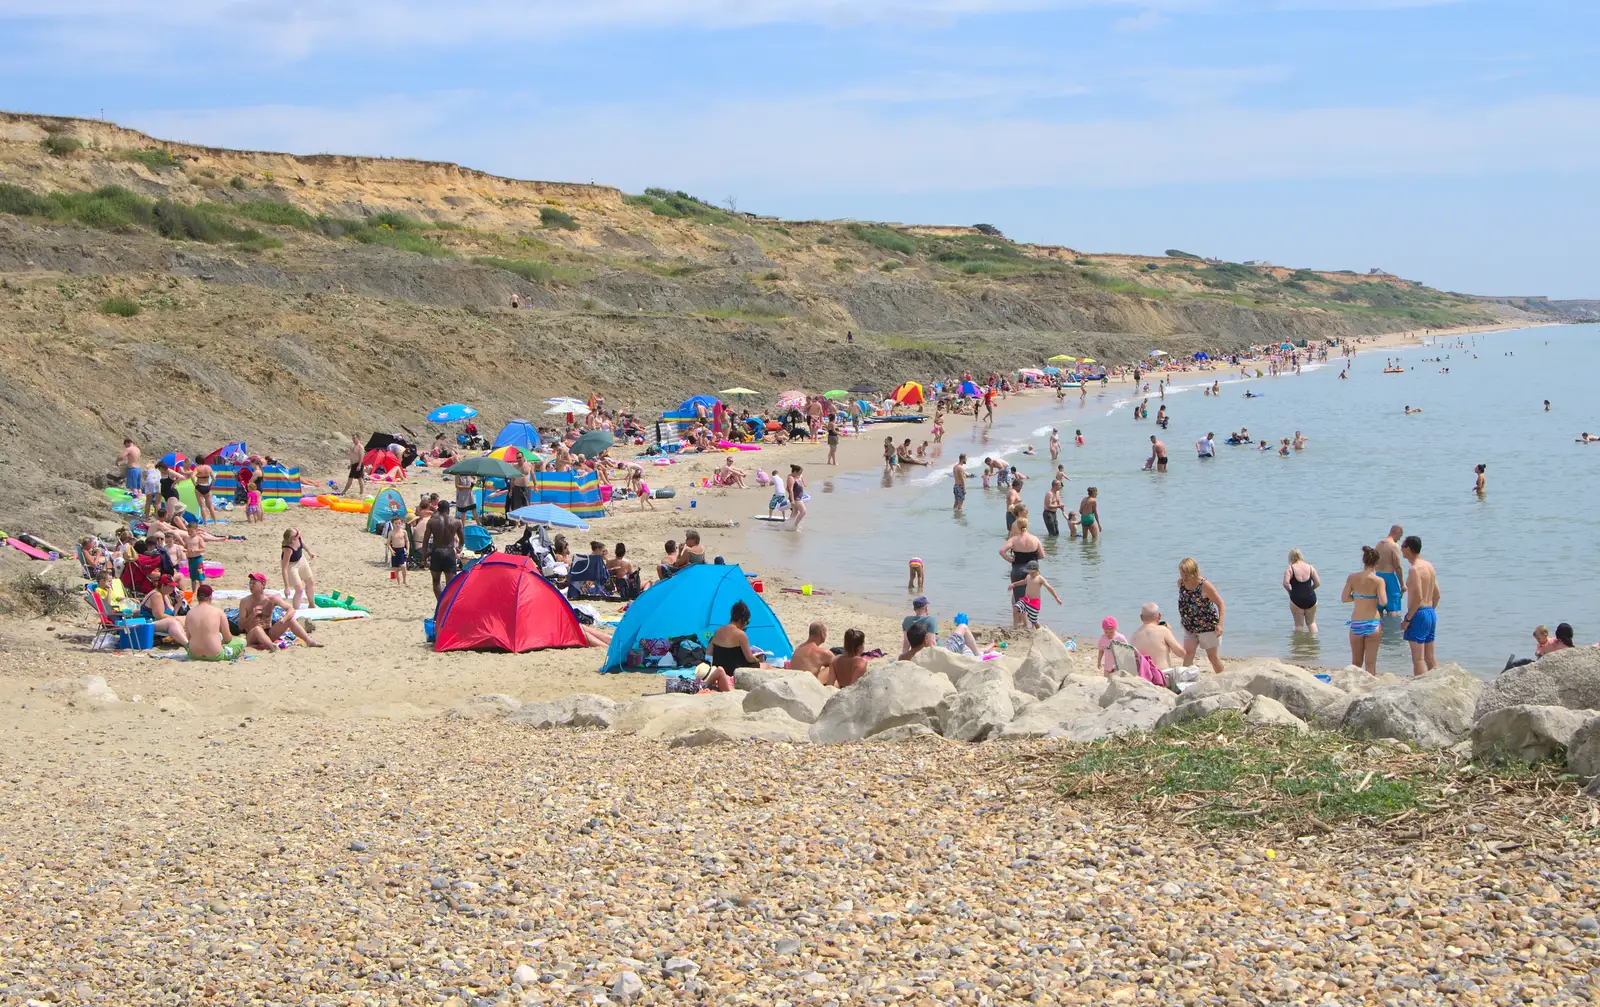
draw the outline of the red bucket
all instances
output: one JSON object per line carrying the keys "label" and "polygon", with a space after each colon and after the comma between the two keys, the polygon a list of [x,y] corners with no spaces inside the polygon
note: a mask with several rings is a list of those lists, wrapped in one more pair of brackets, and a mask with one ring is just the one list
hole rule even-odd
{"label": "red bucket", "polygon": [[752,589],[758,594],[764,593],[764,585],[762,581],[758,579],[752,581]]}

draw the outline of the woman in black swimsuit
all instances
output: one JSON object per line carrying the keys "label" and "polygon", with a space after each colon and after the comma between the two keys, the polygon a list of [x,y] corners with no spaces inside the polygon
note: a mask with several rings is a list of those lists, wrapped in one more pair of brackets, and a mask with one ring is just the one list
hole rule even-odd
{"label": "woman in black swimsuit", "polygon": [[1305,561],[1302,552],[1296,548],[1289,551],[1288,564],[1283,577],[1283,585],[1288,594],[1296,631],[1309,631],[1314,636],[1317,632],[1315,610],[1318,602],[1316,590],[1320,585],[1320,579],[1314,567]]}
{"label": "woman in black swimsuit", "polygon": [[761,660],[751,649],[746,631],[751,619],[751,613],[745,601],[736,601],[731,608],[729,622],[715,631],[711,638],[711,662],[713,666],[705,681],[706,687],[722,692],[733,691],[733,674],[738,668],[764,666]]}
{"label": "woman in black swimsuit", "polygon": [[[1041,559],[1043,555],[1042,542],[1029,532],[1029,522],[1027,516],[1018,516],[1010,528],[1010,535],[999,550],[1000,556],[1011,564],[1011,583],[1025,579],[1027,575],[1027,564]],[[1012,587],[1013,599],[1013,619],[1015,628],[1024,628],[1024,614],[1016,605],[1023,598],[1026,588],[1020,585]]]}

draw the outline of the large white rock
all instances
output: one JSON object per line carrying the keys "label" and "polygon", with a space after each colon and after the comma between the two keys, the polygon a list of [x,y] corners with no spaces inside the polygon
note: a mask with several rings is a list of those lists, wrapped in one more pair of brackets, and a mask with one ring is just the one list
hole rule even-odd
{"label": "large white rock", "polygon": [[869,739],[873,742],[895,742],[940,737],[933,729],[924,724],[914,723],[892,728],[874,735]]}
{"label": "large white rock", "polygon": [[1398,684],[1405,680],[1393,673],[1381,672],[1375,676],[1367,673],[1364,669],[1351,665],[1332,673],[1332,684],[1340,690],[1340,695],[1319,706],[1309,721],[1324,729],[1335,729],[1340,725],[1349,706],[1357,696],[1365,694],[1382,685]]}
{"label": "large white rock", "polygon": [[119,697],[108,685],[104,677],[97,675],[87,675],[79,678],[63,678],[52,680],[41,687],[41,691],[59,696],[70,705],[82,707],[103,707],[119,703]]}
{"label": "large white rock", "polygon": [[1554,758],[1568,748],[1573,736],[1584,724],[1600,715],[1600,710],[1574,710],[1553,706],[1512,706],[1499,709],[1479,719],[1472,727],[1472,748],[1475,756],[1506,754],[1532,762]]}
{"label": "large white rock", "polygon": [[813,741],[828,743],[858,740],[907,724],[922,724],[932,729],[937,727],[939,703],[956,690],[947,677],[910,662],[898,661],[870,668],[862,678],[848,687],[837,691],[828,701],[811,727],[810,735]]}
{"label": "large white rock", "polygon": [[952,685],[959,686],[964,677],[990,663],[969,655],[957,654],[941,647],[930,647],[920,652],[913,658],[913,662],[930,671],[943,675],[950,680]]}
{"label": "large white rock", "polygon": [[1170,690],[1156,686],[1139,677],[1123,673],[1111,675],[1098,701],[1099,710],[1075,721],[1065,728],[1065,737],[1071,741],[1090,741],[1137,732],[1152,731],[1163,715],[1172,710],[1178,698]]}
{"label": "large white rock", "polygon": [[1600,648],[1583,647],[1554,652],[1529,664],[1503,672],[1483,689],[1478,699],[1475,714],[1477,720],[1508,706],[1557,706],[1572,709],[1600,709]]}
{"label": "large white rock", "polygon": [[754,668],[741,668],[735,670],[733,677],[735,689],[743,691],[752,691],[761,685],[796,674],[796,672],[786,669]]}
{"label": "large white rock", "polygon": [[[1600,715],[1588,720],[1576,730],[1568,741],[1567,750],[1567,764],[1569,769],[1581,778],[1588,780],[1600,779]],[[1593,793],[1592,787],[1587,792],[1594,796],[1600,796]]]}
{"label": "large white rock", "polygon": [[1220,675],[1206,675],[1183,692],[1185,702],[1241,690],[1260,696],[1267,696],[1279,702],[1298,718],[1305,720],[1311,718],[1319,708],[1343,696],[1342,691],[1315,678],[1314,674],[1304,669],[1275,662],[1265,662],[1232,668]]}
{"label": "large white rock", "polygon": [[1072,654],[1055,634],[1046,628],[1042,628],[1033,635],[1028,649],[1016,670],[1014,678],[1016,688],[1040,699],[1054,695],[1067,675],[1076,670]]}
{"label": "large white rock", "polygon": [[1481,681],[1454,664],[1445,664],[1422,676],[1380,686],[1352,700],[1342,721],[1342,728],[1360,737],[1395,739],[1420,748],[1446,748],[1463,739],[1471,731],[1474,710],[1482,687]]}
{"label": "large white rock", "polygon": [[1014,711],[1010,689],[1004,681],[992,679],[968,689],[964,687],[945,697],[938,707],[939,730],[944,737],[969,742],[984,741],[994,736],[1013,719]]}
{"label": "large white rock", "polygon": [[1242,712],[1247,709],[1256,697],[1243,689],[1194,697],[1190,695],[1193,689],[1185,691],[1179,698],[1177,705],[1159,718],[1156,727],[1166,727],[1204,718],[1223,710],[1236,710]]}
{"label": "large white rock", "polygon": [[652,738],[670,738],[716,722],[742,718],[744,692],[736,690],[727,693],[691,694],[667,694],[646,696],[619,707],[612,729],[618,732]]}
{"label": "large white rock", "polygon": [[1107,687],[1104,677],[1070,675],[1061,682],[1058,691],[1015,712],[1013,718],[1000,732],[1001,739],[1027,739],[1065,736],[1070,725],[1100,712],[1099,700]]}
{"label": "large white rock", "polygon": [[616,721],[618,714],[618,703],[608,698],[593,694],[575,694],[547,701],[527,703],[507,717],[507,722],[537,729],[564,727],[579,728],[583,727],[610,728]]}
{"label": "large white rock", "polygon": [[779,709],[795,720],[807,724],[813,722],[836,690],[822,684],[811,674],[799,671],[783,678],[771,680],[753,689],[744,697],[742,708],[747,714],[769,709]]}
{"label": "large white rock", "polygon": [[1258,696],[1253,699],[1245,713],[1246,722],[1255,725],[1279,726],[1288,727],[1303,733],[1309,730],[1308,725],[1276,700],[1266,696]]}
{"label": "large white rock", "polygon": [[[1015,669],[1000,660],[981,662],[981,667],[967,673],[957,685],[958,691],[972,691],[997,682],[1009,691],[1017,691],[1015,684]],[[1029,696],[1030,702],[1035,697]]]}
{"label": "large white rock", "polygon": [[741,719],[718,720],[672,738],[668,743],[669,748],[688,748],[748,741],[755,741],[797,744],[809,743],[808,726],[776,708],[768,708]]}
{"label": "large white rock", "polygon": [[521,709],[521,702],[514,697],[504,694],[484,694],[476,696],[447,712],[446,716],[451,719],[478,720],[486,720],[503,718]]}

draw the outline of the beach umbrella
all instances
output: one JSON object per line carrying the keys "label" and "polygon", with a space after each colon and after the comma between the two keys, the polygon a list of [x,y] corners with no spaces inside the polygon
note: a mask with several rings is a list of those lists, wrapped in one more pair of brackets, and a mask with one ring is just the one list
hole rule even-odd
{"label": "beach umbrella", "polygon": [[870,394],[876,392],[876,388],[871,386],[859,385],[850,387],[849,391],[856,394]]}
{"label": "beach umbrella", "polygon": [[760,394],[758,391],[743,387],[736,387],[722,390],[717,394],[736,396],[742,399],[747,396],[751,396]]}
{"label": "beach umbrella", "polygon": [[1210,359],[1208,354],[1204,351],[1193,353],[1193,359],[1197,361],[1205,361]]}
{"label": "beach umbrella", "polygon": [[1043,373],[1048,376],[1058,376],[1061,372],[1060,368],[1052,366],[1048,366],[1043,369]]}
{"label": "beach umbrella", "polygon": [[556,397],[545,400],[546,404],[552,407],[562,407],[549,410],[547,414],[582,411],[586,413],[589,409],[586,401],[568,397]]}
{"label": "beach umbrella", "polygon": [[478,415],[478,411],[474,408],[464,404],[457,403],[440,406],[427,415],[427,421],[434,423],[451,423],[470,419]]}
{"label": "beach umbrella", "polygon": [[1159,349],[1154,349],[1149,352],[1149,356],[1156,357],[1168,355],[1166,351]]}
{"label": "beach umbrella", "polygon": [[602,430],[596,430],[587,432],[574,441],[570,448],[572,454],[593,458],[614,444],[615,438],[611,432]]}
{"label": "beach umbrella", "polygon": [[896,389],[892,397],[895,402],[902,405],[919,405],[925,403],[925,398],[922,386],[915,381],[907,381]]}
{"label": "beach umbrella", "polygon": [[847,390],[836,389],[824,392],[824,398],[831,400],[842,400],[848,398],[850,394]]}
{"label": "beach umbrella", "polygon": [[1069,355],[1063,354],[1059,354],[1049,358],[1049,362],[1056,363],[1070,363],[1077,362],[1079,358]]}
{"label": "beach umbrella", "polygon": [[503,460],[486,456],[480,456],[465,459],[456,463],[448,470],[450,475],[459,475],[510,480],[518,477],[522,474],[515,466]]}
{"label": "beach umbrella", "polygon": [[163,456],[158,462],[170,468],[189,463],[189,458],[184,453],[173,451]]}
{"label": "beach umbrella", "polygon": [[523,459],[536,460],[543,460],[543,456],[527,448],[508,445],[490,451],[488,457],[514,464]]}
{"label": "beach umbrella", "polygon": [[585,405],[581,403],[570,403],[553,406],[545,411],[545,415],[559,415],[563,414],[574,415],[585,415],[589,414],[591,410]]}
{"label": "beach umbrella", "polygon": [[1280,345],[1280,349],[1285,350],[1291,350],[1294,348],[1292,344],[1288,342],[1284,342]]}
{"label": "beach umbrella", "polygon": [[587,522],[558,505],[547,503],[541,503],[522,507],[510,512],[508,518],[531,524],[544,525],[552,527],[581,530],[586,530],[590,527]]}
{"label": "beach umbrella", "polygon": [[1092,364],[1097,362],[1094,358],[1084,357],[1079,362],[1087,364]]}
{"label": "beach umbrella", "polygon": [[1043,376],[1045,372],[1036,368],[1022,368],[1017,372],[1020,374],[1039,376]]}
{"label": "beach umbrella", "polygon": [[807,396],[803,391],[795,390],[783,391],[778,397],[776,404],[780,410],[793,409],[803,409],[806,403]]}

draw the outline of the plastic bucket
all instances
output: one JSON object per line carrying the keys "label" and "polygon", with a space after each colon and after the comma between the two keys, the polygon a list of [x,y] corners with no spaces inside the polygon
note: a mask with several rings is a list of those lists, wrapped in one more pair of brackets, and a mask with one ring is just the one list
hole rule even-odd
{"label": "plastic bucket", "polygon": [[752,581],[751,585],[756,594],[764,594],[764,585],[760,578]]}
{"label": "plastic bucket", "polygon": [[436,624],[434,618],[428,618],[424,620],[424,629],[426,641],[434,642],[436,637]]}
{"label": "plastic bucket", "polygon": [[154,628],[153,623],[147,620],[140,621],[126,623],[118,627],[118,648],[132,650],[148,650],[154,647]]}

